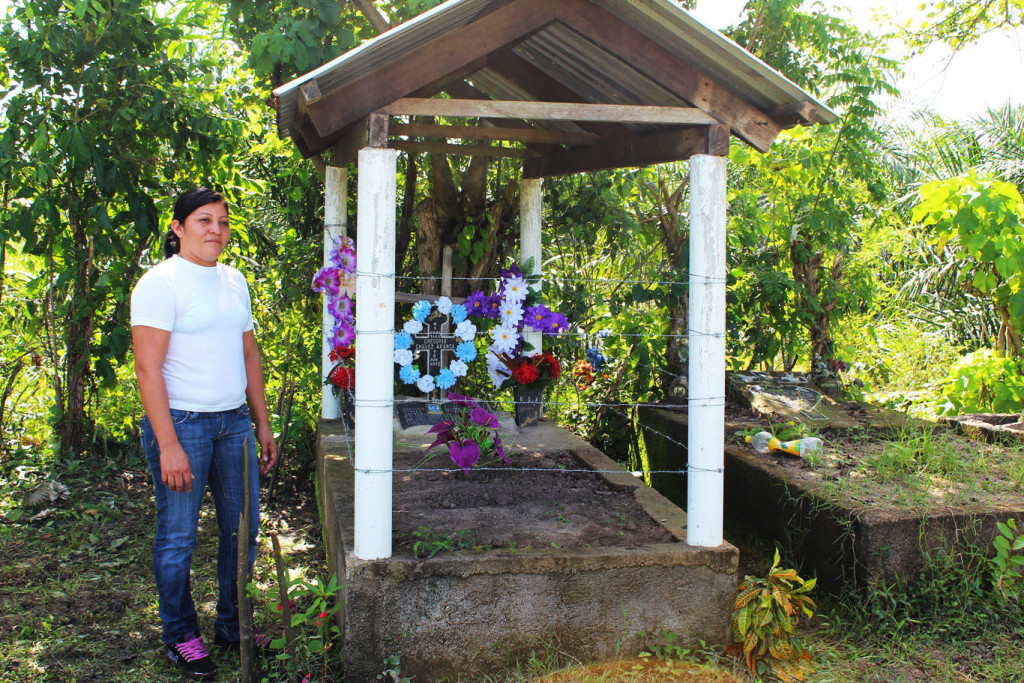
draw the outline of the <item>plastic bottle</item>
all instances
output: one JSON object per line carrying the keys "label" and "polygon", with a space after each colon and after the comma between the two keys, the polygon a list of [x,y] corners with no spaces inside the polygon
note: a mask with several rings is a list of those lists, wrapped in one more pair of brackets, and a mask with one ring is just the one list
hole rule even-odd
{"label": "plastic bottle", "polygon": [[780,442],[773,435],[766,431],[761,431],[751,436],[747,436],[745,439],[752,447],[756,452],[764,454],[769,452],[773,447],[777,448]]}
{"label": "plastic bottle", "polygon": [[822,445],[821,438],[811,437],[784,442],[783,443],[766,431],[762,431],[745,438],[746,442],[750,444],[756,452],[764,454],[773,451],[780,451],[801,457],[814,453],[821,449]]}
{"label": "plastic bottle", "polygon": [[777,450],[801,457],[806,457],[811,454],[815,453],[821,449],[822,445],[821,439],[816,437],[810,437],[801,439],[783,442],[778,445]]}

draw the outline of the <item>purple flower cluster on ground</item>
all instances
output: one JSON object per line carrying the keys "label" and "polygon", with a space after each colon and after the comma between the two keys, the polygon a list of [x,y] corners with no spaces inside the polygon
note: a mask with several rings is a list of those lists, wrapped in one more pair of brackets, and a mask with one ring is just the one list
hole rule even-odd
{"label": "purple flower cluster on ground", "polygon": [[498,421],[496,416],[482,407],[476,399],[451,392],[446,395],[449,402],[446,408],[449,418],[433,425],[427,432],[438,435],[427,451],[446,443],[452,461],[466,473],[483,458],[495,456],[503,462],[508,463],[498,430]]}

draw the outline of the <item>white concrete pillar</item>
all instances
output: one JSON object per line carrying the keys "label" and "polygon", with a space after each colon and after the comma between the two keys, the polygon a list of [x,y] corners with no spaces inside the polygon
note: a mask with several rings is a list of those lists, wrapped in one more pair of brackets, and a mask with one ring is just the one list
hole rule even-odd
{"label": "white concrete pillar", "polygon": [[394,318],[395,300],[396,187],[397,153],[395,149],[365,148],[358,152],[357,256],[356,339],[354,518],[354,556],[363,559],[382,559],[392,556],[392,519]]}
{"label": "white concrete pillar", "polygon": [[726,322],[726,157],[696,154],[690,160],[689,320],[688,431],[688,474],[687,543],[694,546],[717,546],[723,543],[724,487],[724,437]]}
{"label": "white concrete pillar", "polygon": [[[542,275],[542,196],[543,178],[521,180],[520,193],[520,263],[526,275]],[[543,333],[524,329],[524,341],[533,346],[534,350],[531,354],[542,352]],[[542,289],[542,281],[530,288],[539,294]],[[533,258],[533,268],[527,271],[525,264],[529,258]]]}
{"label": "white concrete pillar", "polygon": [[[347,194],[348,174],[346,168],[328,166],[326,170],[325,187],[324,238],[323,263],[325,267],[331,265],[330,256],[335,238],[347,235]],[[323,309],[322,314],[323,337],[322,342],[322,410],[321,417],[325,419],[338,419],[341,415],[339,403],[330,385],[326,383],[328,375],[334,364],[328,356],[332,350],[330,338],[335,322],[329,312],[325,294],[322,298]]]}

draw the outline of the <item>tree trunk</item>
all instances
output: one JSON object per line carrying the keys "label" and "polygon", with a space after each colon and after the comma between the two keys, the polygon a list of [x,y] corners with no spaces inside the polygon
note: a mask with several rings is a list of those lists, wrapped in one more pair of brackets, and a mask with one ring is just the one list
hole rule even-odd
{"label": "tree trunk", "polygon": [[[659,225],[663,235],[666,253],[671,263],[670,272],[678,273],[688,253],[689,230],[681,215],[684,197],[688,194],[688,178],[683,180],[674,191],[669,192],[661,178],[659,178],[658,189]],[[666,373],[660,378],[663,392],[668,396],[673,389],[685,386],[687,373],[688,325],[688,293],[680,297],[679,305],[669,309],[670,323],[670,336],[666,348]]]}
{"label": "tree trunk", "polygon": [[94,312],[91,300],[91,273],[94,254],[92,241],[87,235],[79,218],[71,214],[70,219],[74,246],[77,252],[87,255],[79,265],[68,306],[64,332],[65,355],[63,361],[63,399],[62,412],[56,428],[62,452],[80,454],[87,432],[86,391],[91,375],[91,343],[94,321]]}

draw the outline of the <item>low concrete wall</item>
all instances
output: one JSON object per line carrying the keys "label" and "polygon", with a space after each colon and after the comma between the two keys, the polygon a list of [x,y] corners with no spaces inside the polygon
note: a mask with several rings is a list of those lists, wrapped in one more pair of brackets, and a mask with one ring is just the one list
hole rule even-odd
{"label": "low concrete wall", "polygon": [[[969,543],[988,548],[996,532],[995,522],[1024,516],[1024,505],[937,509],[925,513],[874,506],[852,507],[821,496],[805,482],[798,479],[793,469],[780,466],[744,447],[725,446],[725,516],[743,524],[790,551],[803,562],[802,571],[815,573],[822,588],[835,590],[899,577],[905,581],[914,578],[924,567],[927,553],[947,551],[959,544]],[[645,444],[651,463],[677,460],[680,446],[673,441],[686,442],[687,415],[683,412],[641,407],[640,420]]]}
{"label": "low concrete wall", "polygon": [[[424,561],[401,552],[384,561],[364,561],[351,557],[353,471],[346,455],[338,453],[338,439],[329,437],[333,425],[323,424],[318,468],[330,568],[344,578],[345,680],[372,681],[388,656],[396,654],[401,658],[403,675],[414,675],[416,681],[459,680],[473,681],[517,659],[551,646],[586,663],[640,652],[650,642],[637,634],[665,629],[676,634],[681,645],[725,642],[737,580],[738,550],[727,543],[715,548],[692,548],[680,540],[637,548],[555,548],[444,553]],[[617,487],[630,486],[644,509],[677,539],[685,538],[685,512],[624,472],[603,476]],[[619,469],[612,460],[566,432],[547,424],[523,430],[533,442],[531,448],[567,449],[591,469]]]}

